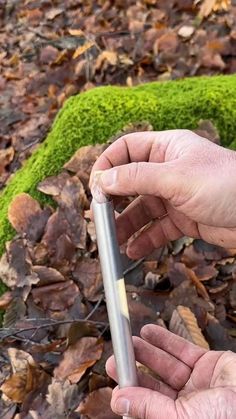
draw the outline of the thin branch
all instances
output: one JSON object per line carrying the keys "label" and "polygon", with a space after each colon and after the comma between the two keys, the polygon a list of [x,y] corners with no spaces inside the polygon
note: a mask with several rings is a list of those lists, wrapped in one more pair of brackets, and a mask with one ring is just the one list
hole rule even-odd
{"label": "thin branch", "polygon": [[90,313],[86,316],[85,320],[89,320],[98,308],[103,300],[104,299],[104,295],[101,295],[98,301]]}
{"label": "thin branch", "polygon": [[[75,319],[71,320],[64,320],[53,322],[46,323],[41,325],[29,327],[30,328],[25,328],[20,330],[8,329],[0,329],[0,333],[2,331],[8,330],[12,332],[0,338],[0,342],[1,342],[7,338],[16,336],[24,332],[26,332],[37,329],[38,330],[49,327],[57,325],[67,324],[79,322],[84,323],[89,323],[98,326],[106,326],[109,324],[106,322],[94,321],[83,319]],[[48,321],[50,319],[44,319]]]}
{"label": "thin branch", "polygon": [[124,276],[128,274],[130,272],[136,268],[141,264],[144,262],[145,258],[142,258],[138,260],[133,262],[123,273]]}

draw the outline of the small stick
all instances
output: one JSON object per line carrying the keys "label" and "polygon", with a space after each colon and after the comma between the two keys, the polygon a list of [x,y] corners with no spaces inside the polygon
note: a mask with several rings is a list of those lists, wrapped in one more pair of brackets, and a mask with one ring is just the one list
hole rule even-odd
{"label": "small stick", "polygon": [[[116,233],[114,210],[113,203],[103,194],[99,185],[97,177],[95,173],[95,181],[92,187],[93,202],[92,205],[99,253],[105,294],[113,347],[116,365],[119,386],[120,388],[138,386],[136,365],[129,318],[128,307],[124,280],[119,248]],[[127,419],[129,417],[123,416]]]}

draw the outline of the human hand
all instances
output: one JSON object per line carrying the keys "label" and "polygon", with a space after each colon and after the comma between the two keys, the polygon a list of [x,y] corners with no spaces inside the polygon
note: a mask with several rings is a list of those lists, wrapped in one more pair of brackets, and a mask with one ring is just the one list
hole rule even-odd
{"label": "human hand", "polygon": [[[196,238],[201,238],[208,242],[226,247],[236,247],[236,153],[232,151],[219,146],[188,130],[171,130],[159,132],[139,132],[123,136],[106,149],[98,159],[93,168],[91,179],[95,171],[102,170],[106,171],[100,177],[101,186],[105,193],[113,195],[138,195],[134,201],[117,217],[117,231],[120,245],[130,239],[128,243],[127,253],[130,258],[137,259],[152,252],[156,248],[160,247],[171,240],[175,240],[184,235]],[[135,238],[130,238],[139,231]]]}
{"label": "human hand", "polygon": [[[141,338],[133,337],[137,361],[154,371],[163,380],[161,382],[146,374],[139,372],[139,387],[133,388],[114,389],[111,404],[112,409],[118,414],[131,416],[138,419],[214,419],[218,418],[225,419],[231,419],[236,418],[236,355],[230,351],[207,351],[168,331],[160,326],[152,325],[145,325],[141,331]],[[107,373],[116,381],[116,374],[114,356],[107,360]]]}

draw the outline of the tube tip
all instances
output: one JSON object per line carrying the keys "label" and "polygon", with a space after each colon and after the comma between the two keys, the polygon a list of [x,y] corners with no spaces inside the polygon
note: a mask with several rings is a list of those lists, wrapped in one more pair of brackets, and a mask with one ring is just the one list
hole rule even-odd
{"label": "tube tip", "polygon": [[103,172],[104,171],[96,171],[93,176],[91,186],[91,192],[93,199],[96,203],[105,203],[109,201],[109,197],[104,193],[102,189],[101,184],[100,178]]}

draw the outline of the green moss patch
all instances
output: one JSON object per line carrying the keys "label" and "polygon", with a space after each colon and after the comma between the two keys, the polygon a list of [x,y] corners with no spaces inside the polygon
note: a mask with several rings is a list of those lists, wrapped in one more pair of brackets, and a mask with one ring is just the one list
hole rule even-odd
{"label": "green moss patch", "polygon": [[225,146],[236,147],[236,75],[231,76],[203,77],[161,83],[155,82],[131,88],[111,87],[105,87],[97,88],[69,99],[57,116],[47,139],[16,174],[0,196],[0,254],[4,252],[5,242],[13,237],[14,233],[7,219],[7,212],[8,206],[14,196],[22,192],[27,192],[37,199],[42,203],[48,202],[48,197],[38,192],[36,188],[39,181],[50,175],[57,174],[63,165],[80,146],[104,142],[123,128],[127,124],[138,121],[148,121],[157,130],[181,128],[195,129],[200,119],[210,119],[219,131],[222,142]]}

